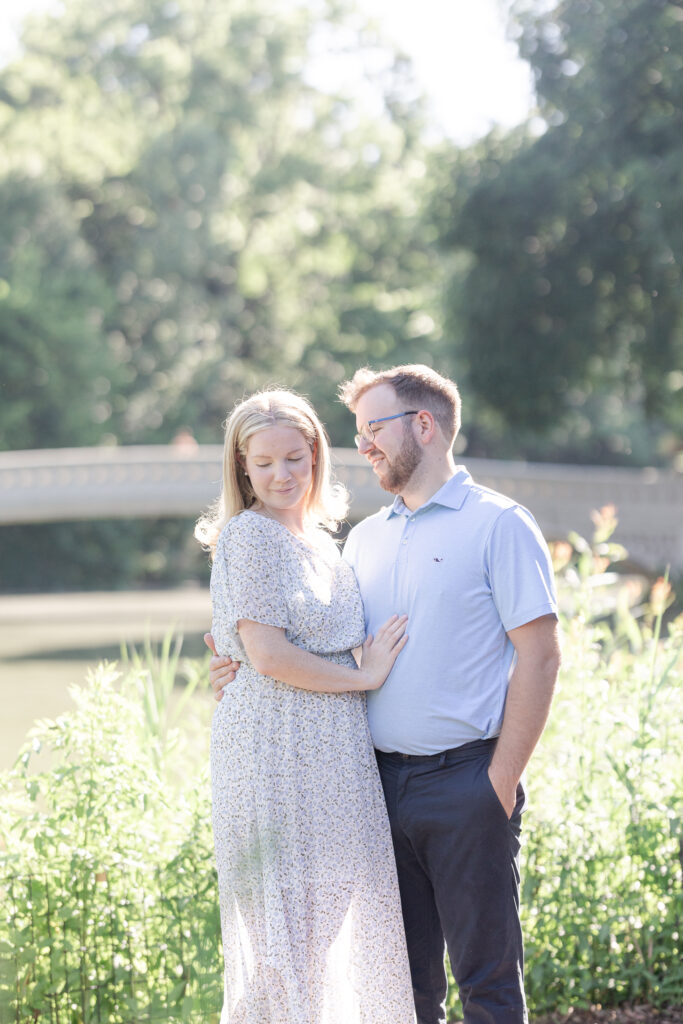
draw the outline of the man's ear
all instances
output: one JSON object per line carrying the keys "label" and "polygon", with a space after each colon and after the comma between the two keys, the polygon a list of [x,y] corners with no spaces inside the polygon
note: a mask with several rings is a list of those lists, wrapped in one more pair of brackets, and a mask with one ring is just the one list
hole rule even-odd
{"label": "man's ear", "polygon": [[429,442],[433,437],[437,429],[434,417],[430,411],[423,409],[418,411],[415,420],[417,422],[419,430],[419,440],[423,443]]}

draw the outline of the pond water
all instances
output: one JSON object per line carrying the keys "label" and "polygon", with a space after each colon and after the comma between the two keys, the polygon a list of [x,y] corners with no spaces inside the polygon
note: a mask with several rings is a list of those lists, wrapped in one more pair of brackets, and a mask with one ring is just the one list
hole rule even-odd
{"label": "pond water", "polygon": [[88,668],[103,660],[119,660],[122,643],[140,646],[148,636],[154,641],[160,641],[169,629],[184,636],[183,655],[199,656],[206,650],[201,635],[210,628],[211,614],[208,591],[196,587],[169,591],[146,591],[103,593],[0,596],[0,771],[12,765],[34,720],[57,717],[71,706],[70,686],[84,683]]}

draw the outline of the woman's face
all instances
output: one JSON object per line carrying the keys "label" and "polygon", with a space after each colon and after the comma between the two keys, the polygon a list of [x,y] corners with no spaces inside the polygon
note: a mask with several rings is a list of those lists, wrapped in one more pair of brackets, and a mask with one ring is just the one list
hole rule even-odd
{"label": "woman's face", "polygon": [[312,482],[313,466],[313,454],[303,434],[293,426],[276,425],[263,429],[252,436],[247,443],[245,467],[256,496],[267,510],[277,517],[278,512],[297,510],[303,511]]}

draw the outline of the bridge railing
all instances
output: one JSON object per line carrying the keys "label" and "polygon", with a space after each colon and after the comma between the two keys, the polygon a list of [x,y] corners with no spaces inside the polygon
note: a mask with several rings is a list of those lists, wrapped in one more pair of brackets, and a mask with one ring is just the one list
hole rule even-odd
{"label": "bridge railing", "polygon": [[[222,445],[189,445],[108,447],[0,452],[0,524],[32,523],[103,518],[197,516],[220,492]],[[507,494],[532,510],[548,540],[565,538],[570,529],[588,535],[592,534],[591,511],[609,503],[616,505],[619,523],[615,537],[628,549],[634,562],[654,571],[670,564],[675,571],[683,571],[683,475],[669,470],[577,466],[476,459],[463,460],[477,482]],[[353,450],[332,449],[336,473],[352,494],[351,521],[356,522],[388,502],[389,496],[381,490],[368,464]]]}

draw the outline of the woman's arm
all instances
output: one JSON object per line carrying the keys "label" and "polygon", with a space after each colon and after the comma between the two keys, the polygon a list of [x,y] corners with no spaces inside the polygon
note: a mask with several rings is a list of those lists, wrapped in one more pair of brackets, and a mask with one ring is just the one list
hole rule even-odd
{"label": "woman's arm", "polygon": [[300,648],[288,641],[283,629],[244,619],[238,620],[237,627],[249,661],[259,674],[269,676],[295,687],[311,691],[336,693],[377,689],[383,684],[407,639],[405,632],[407,617],[394,615],[378,630],[375,637],[369,637],[363,645],[360,669],[338,664]]}

